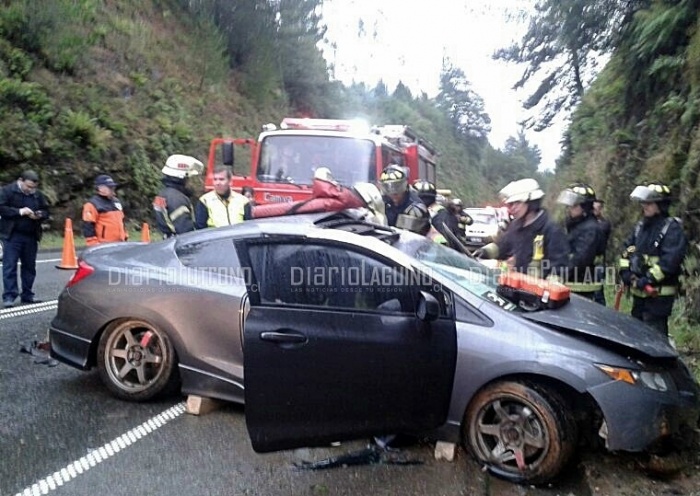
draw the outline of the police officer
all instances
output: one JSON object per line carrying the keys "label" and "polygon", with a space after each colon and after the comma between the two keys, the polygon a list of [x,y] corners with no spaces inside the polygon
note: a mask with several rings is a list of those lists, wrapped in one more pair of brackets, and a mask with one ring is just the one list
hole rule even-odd
{"label": "police officer", "polygon": [[214,189],[202,195],[195,206],[195,227],[200,230],[209,227],[220,227],[235,224],[251,218],[251,206],[248,198],[242,194],[233,191],[230,185],[232,175],[230,169],[226,167],[216,167],[213,172],[213,183]]}
{"label": "police officer", "polygon": [[668,336],[668,321],[678,290],[681,265],[687,251],[687,240],[679,220],[669,216],[669,208],[671,200],[670,190],[666,184],[655,182],[637,186],[630,195],[631,200],[641,203],[643,218],[635,227],[633,232],[623,245],[624,251],[619,261],[619,275],[625,286],[629,287],[633,298],[632,316],[645,322],[664,334]]}
{"label": "police officer", "polygon": [[161,179],[163,186],[154,200],[153,205],[157,227],[162,234],[166,238],[179,234],[195,230],[192,203],[190,199],[193,193],[188,183],[188,178],[199,174],[203,167],[202,162],[190,156],[182,155],[171,155],[167,160],[162,170],[163,177]]}
{"label": "police officer", "polygon": [[568,265],[565,280],[566,285],[574,292],[589,299],[594,299],[595,292],[602,289],[602,282],[597,281],[595,275],[595,259],[600,247],[602,232],[593,213],[593,204],[596,198],[594,189],[585,183],[575,183],[570,185],[560,193],[557,202],[566,206],[566,228],[569,250]]}
{"label": "police officer", "polygon": [[122,204],[115,194],[115,190],[118,185],[109,175],[101,174],[94,181],[96,192],[84,205],[82,210],[83,232],[87,245],[91,246],[101,243],[127,241],[128,235],[124,223],[124,216]]}
{"label": "police officer", "polygon": [[476,257],[506,260],[513,270],[544,278],[551,276],[560,277],[568,265],[568,249],[565,232],[549,218],[548,214],[541,206],[544,193],[535,179],[528,178],[510,182],[498,193],[513,219],[509,224],[506,230],[495,243],[491,243],[474,252]]}
{"label": "police officer", "polygon": [[436,202],[437,194],[437,190],[434,184],[426,180],[418,180],[414,183],[413,187],[420,199],[427,208],[431,219],[431,227],[428,232],[427,237],[438,243],[442,244],[449,245],[449,239],[454,239],[445,233],[448,231],[458,238],[459,228],[456,216],[452,215],[446,207]]}
{"label": "police officer", "polygon": [[430,215],[427,208],[414,191],[409,190],[407,172],[400,166],[392,163],[382,171],[379,182],[385,203],[385,209],[388,225],[412,231],[422,235],[428,234],[430,227]]}

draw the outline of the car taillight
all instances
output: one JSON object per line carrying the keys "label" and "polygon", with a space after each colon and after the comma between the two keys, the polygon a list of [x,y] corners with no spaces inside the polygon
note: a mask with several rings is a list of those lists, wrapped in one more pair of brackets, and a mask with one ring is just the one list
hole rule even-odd
{"label": "car taillight", "polygon": [[68,282],[67,281],[66,287],[72,287],[85,278],[89,276],[94,272],[94,268],[85,262],[81,260],[78,263],[78,268]]}

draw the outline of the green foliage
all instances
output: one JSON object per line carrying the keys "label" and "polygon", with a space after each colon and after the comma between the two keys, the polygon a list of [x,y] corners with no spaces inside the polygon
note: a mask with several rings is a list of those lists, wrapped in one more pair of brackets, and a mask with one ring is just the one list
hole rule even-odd
{"label": "green foliage", "polygon": [[33,63],[30,57],[22,50],[13,46],[6,40],[0,38],[0,77],[9,77],[16,78],[21,80],[25,79],[33,67]]}
{"label": "green foliage", "polygon": [[93,152],[95,158],[99,157],[99,153],[107,150],[110,144],[111,132],[101,127],[95,118],[82,111],[75,111],[68,109],[59,116],[58,121],[63,137],[80,147]]}

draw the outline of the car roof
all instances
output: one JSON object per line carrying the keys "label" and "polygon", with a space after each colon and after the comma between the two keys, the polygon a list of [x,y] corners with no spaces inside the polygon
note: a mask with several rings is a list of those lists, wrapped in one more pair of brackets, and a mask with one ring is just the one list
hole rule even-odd
{"label": "car roof", "polygon": [[[400,236],[402,232],[393,228],[365,221],[351,212],[343,211],[330,213],[326,212],[283,216],[249,220],[235,225],[192,232],[178,236],[176,243],[179,245],[202,241],[233,237],[244,238],[266,235],[273,236],[278,235],[315,237],[343,239],[347,241],[353,239],[338,233],[345,232],[375,238],[385,241],[392,242]],[[320,231],[335,231],[335,234],[320,235]]]}

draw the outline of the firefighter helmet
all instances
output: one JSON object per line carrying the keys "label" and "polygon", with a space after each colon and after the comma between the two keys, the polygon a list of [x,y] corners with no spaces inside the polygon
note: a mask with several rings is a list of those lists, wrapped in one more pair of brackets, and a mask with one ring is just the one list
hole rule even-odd
{"label": "firefighter helmet", "polygon": [[408,181],[406,172],[403,168],[395,164],[391,164],[384,169],[381,174],[379,180],[383,193],[387,195],[398,194],[404,193],[408,187]]}
{"label": "firefighter helmet", "polygon": [[353,187],[354,191],[358,193],[374,216],[375,223],[386,225],[387,221],[385,211],[385,203],[380,191],[374,183],[356,183]]}
{"label": "firefighter helmet", "polygon": [[560,194],[557,200],[558,203],[571,207],[572,206],[580,205],[592,208],[592,204],[596,199],[596,195],[594,190],[590,185],[583,183],[575,183],[568,186]]}
{"label": "firefighter helmet", "polygon": [[657,182],[646,183],[646,184],[637,186],[630,195],[630,198],[641,203],[670,203],[671,199],[670,188],[665,184]]}
{"label": "firefighter helmet", "polygon": [[177,154],[175,155],[171,155],[166,161],[165,165],[162,170],[162,173],[167,176],[183,179],[192,176],[198,175],[203,168],[203,163],[195,158],[190,156]]}
{"label": "firefighter helmet", "polygon": [[463,210],[464,206],[463,201],[459,198],[454,198],[449,201],[449,206],[454,210],[459,212],[459,211]]}
{"label": "firefighter helmet", "polygon": [[544,197],[544,193],[535,179],[529,178],[510,182],[498,193],[504,203],[523,202],[528,202],[540,199]]}
{"label": "firefighter helmet", "polygon": [[434,184],[426,180],[420,179],[414,182],[413,187],[416,191],[419,197],[425,204],[429,206],[436,201],[437,194],[437,190]]}

